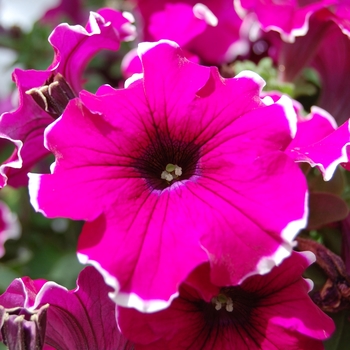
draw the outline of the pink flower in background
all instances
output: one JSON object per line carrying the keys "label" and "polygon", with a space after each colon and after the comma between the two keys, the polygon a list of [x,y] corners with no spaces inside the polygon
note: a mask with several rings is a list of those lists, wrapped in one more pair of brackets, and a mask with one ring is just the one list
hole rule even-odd
{"label": "pink flower in background", "polygon": [[[120,40],[131,36],[130,22],[119,12],[112,10],[102,10],[107,17],[106,21],[103,16],[92,12],[86,28],[64,24],[57,26],[50,36],[49,40],[55,51],[55,58],[46,71],[25,70],[16,69],[12,75],[19,91],[19,106],[17,110],[2,114],[0,120],[1,137],[12,141],[16,147],[15,151],[3,164],[0,168],[1,177],[0,186],[5,186],[9,177],[9,184],[16,187],[27,184],[27,173],[38,161],[49,153],[43,146],[43,132],[46,126],[61,114],[69,100],[74,97],[82,88],[82,74],[89,60],[98,52],[103,49],[116,50],[120,47]],[[110,22],[113,15],[119,27],[114,27]]]}
{"label": "pink flower in background", "polygon": [[106,286],[101,275],[92,267],[87,267],[80,274],[77,281],[77,289],[70,291],[54,282],[47,282],[43,280],[32,280],[27,277],[19,278],[13,281],[5,292],[0,297],[0,340],[13,349],[20,345],[28,349],[53,349],[67,350],[84,348],[89,350],[104,349],[133,349],[133,345],[119,333],[115,319],[115,306],[108,296],[110,288]]}
{"label": "pink flower in background", "polygon": [[249,13],[254,13],[259,24],[264,31],[274,30],[280,33],[283,40],[287,42],[294,42],[295,37],[304,36],[307,32],[309,28],[309,17],[321,9],[328,7],[337,3],[337,0],[324,0],[320,1],[316,0],[309,1],[305,0],[298,1],[294,0],[283,0],[279,1],[267,0],[234,0],[235,9],[242,19]]}
{"label": "pink flower in background", "polygon": [[43,17],[42,20],[43,21],[50,24],[55,23],[60,23],[63,19],[67,17],[75,23],[83,23],[86,14],[83,8],[82,4],[83,0],[60,0],[56,6],[48,10]]}
{"label": "pink flower in background", "polygon": [[107,283],[115,288],[115,300],[121,304],[148,311],[165,308],[177,294],[178,286],[196,266],[209,260],[212,266],[212,280],[218,285],[235,285],[250,275],[266,273],[290,254],[295,236],[306,223],[307,190],[304,176],[296,164],[282,152],[291,141],[296,129],[296,117],[290,100],[285,97],[267,107],[259,97],[264,81],[253,72],[244,72],[232,79],[223,79],[215,68],[199,66],[187,60],[177,44],[167,41],[156,43],[144,43],[139,47],[144,74],[132,77],[126,89],[115,90],[108,86],[102,86],[96,95],[83,91],[78,99],[71,101],[63,115],[46,130],[46,146],[57,156],[52,175],[30,174],[29,188],[33,207],[48,217],[64,217],[87,220],[78,244],[78,251],[81,262],[94,264],[103,274]]}
{"label": "pink flower in background", "polygon": [[276,49],[276,59],[277,65],[280,69],[279,80],[289,82],[296,81],[305,67],[313,67],[319,75],[321,88],[320,95],[316,103],[319,106],[324,109],[333,116],[339,125],[343,124],[350,116],[347,106],[350,96],[347,77],[350,69],[348,64],[350,57],[350,44],[349,37],[343,34],[340,28],[327,17],[323,18],[320,13],[310,20],[310,29],[306,35],[297,39],[293,44],[285,43],[275,37],[273,49]]}
{"label": "pink flower in background", "polygon": [[196,55],[204,62],[212,64],[218,64],[230,62],[239,55],[243,55],[247,53],[249,49],[248,38],[248,33],[244,33],[242,26],[242,21],[234,10],[232,0],[204,0],[199,3],[195,0],[186,0],[182,1],[170,0],[137,0],[135,1],[129,1],[137,4],[135,11],[139,13],[143,26],[143,41],[156,41],[162,39],[167,39],[175,41],[184,49]]}
{"label": "pink flower in background", "polygon": [[[329,22],[327,31],[324,34],[317,53],[313,58],[310,65],[319,73],[321,84],[321,93],[318,101],[318,105],[329,112],[335,119],[340,126],[350,118],[349,102],[350,96],[350,91],[348,77],[350,74],[350,37],[343,34],[340,28],[335,23]],[[349,15],[349,24],[350,22],[350,13]]]}
{"label": "pink flower in background", "polygon": [[[264,30],[271,30],[263,35],[263,39],[271,44],[268,53],[274,60],[279,71],[279,81],[288,82],[295,82],[302,73],[304,68],[311,67],[316,70],[320,78],[321,92],[316,104],[332,115],[339,125],[343,124],[350,116],[347,106],[350,96],[347,77],[349,73],[350,45],[349,37],[350,29],[350,5],[343,1],[314,1],[305,4],[301,3],[301,8],[296,3],[287,1],[266,3],[261,1],[244,1],[240,2],[251,13],[257,16],[258,21]],[[297,38],[282,29],[294,23],[287,18],[294,18],[301,9],[313,9],[304,29]],[[240,6],[237,0],[235,6]],[[281,33],[281,38],[275,31]],[[262,18],[266,20],[266,24]]]}
{"label": "pink flower in background", "polygon": [[209,265],[203,265],[192,273],[186,282],[181,285],[179,295],[172,303],[168,309],[150,314],[141,313],[133,309],[118,307],[118,323],[123,334],[136,344],[137,349],[147,350],[158,349],[176,350],[181,349],[206,350],[215,349],[264,350],[293,350],[324,349],[322,341],[328,338],[334,330],[333,321],[316,306],[308,296],[311,281],[304,280],[301,276],[303,272],[315,259],[313,254],[309,252],[299,253],[293,252],[280,266],[276,267],[267,275],[249,277],[239,286],[220,288],[210,283]]}
{"label": "pink flower in background", "polygon": [[0,201],[0,258],[5,254],[4,243],[9,239],[14,239],[18,238],[21,232],[21,228],[16,214],[12,213],[6,204]]}

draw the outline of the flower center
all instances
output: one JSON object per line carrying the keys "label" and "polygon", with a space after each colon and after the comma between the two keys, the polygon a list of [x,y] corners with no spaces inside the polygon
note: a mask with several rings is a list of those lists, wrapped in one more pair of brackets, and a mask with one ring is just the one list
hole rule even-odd
{"label": "flower center", "polygon": [[198,165],[198,161],[200,157],[199,152],[199,146],[192,143],[168,139],[169,137],[165,138],[158,136],[157,139],[146,148],[134,165],[144,179],[145,179],[151,190],[163,190],[179,181],[184,181],[190,179],[192,176],[199,175]]}
{"label": "flower center", "polygon": [[202,302],[198,304],[199,308],[203,315],[205,322],[209,329],[223,330],[232,327],[248,327],[251,321],[252,315],[259,302],[259,297],[253,293],[244,290],[239,286],[232,287],[225,287],[221,289],[219,294],[212,298],[211,302]]}

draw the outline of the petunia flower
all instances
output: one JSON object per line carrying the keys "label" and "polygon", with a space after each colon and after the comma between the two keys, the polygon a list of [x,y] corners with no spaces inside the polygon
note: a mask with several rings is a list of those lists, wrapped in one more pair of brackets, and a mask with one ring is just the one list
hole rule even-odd
{"label": "petunia flower", "polygon": [[176,41],[183,49],[196,55],[204,62],[212,64],[220,64],[230,62],[238,56],[246,54],[249,50],[248,35],[242,26],[242,21],[234,10],[232,0],[206,0],[199,2],[195,0],[184,0],[180,1],[174,0],[130,0],[136,4],[135,11],[141,19],[143,26],[143,41],[157,41],[161,39],[166,39]]}
{"label": "petunia flower", "polygon": [[[129,20],[116,10],[103,11],[108,16],[107,20],[101,15],[91,12],[86,28],[64,24],[57,26],[50,36],[49,41],[54,48],[55,54],[52,64],[44,71],[15,69],[13,77],[19,92],[19,106],[17,110],[2,114],[0,120],[0,136],[13,142],[16,148],[13,154],[0,166],[0,187],[5,186],[9,177],[9,184],[16,187],[27,184],[27,173],[37,162],[49,153],[43,146],[43,130],[61,114],[69,100],[77,95],[82,88],[82,76],[84,69],[91,58],[102,49],[117,50],[120,45],[120,41],[133,33],[127,33],[130,24]],[[111,22],[114,17],[113,23],[118,23],[119,27],[114,27]]]}
{"label": "petunia flower", "polygon": [[20,345],[30,350],[47,349],[65,350],[78,349],[116,349],[124,350],[133,349],[133,345],[119,333],[115,319],[115,305],[108,296],[110,289],[104,282],[100,274],[92,267],[87,267],[80,274],[77,281],[77,288],[70,291],[54,282],[48,282],[44,280],[32,280],[27,277],[15,279],[0,297],[0,340],[13,349]]}
{"label": "petunia flower", "polygon": [[283,151],[291,141],[296,129],[296,116],[290,99],[283,97],[276,103],[268,106],[259,98],[264,81],[253,72],[244,72],[234,78],[225,79],[220,76],[217,69],[197,65],[187,60],[176,42],[161,41],[157,43],[144,43],[138,46],[144,74],[130,78],[127,89],[116,90],[104,85],[96,95],[83,91],[78,99],[71,101],[62,116],[46,130],[46,145],[57,158],[50,175],[30,174],[29,190],[33,207],[48,217],[63,217],[86,220],[78,245],[78,251],[81,262],[95,264],[116,292],[115,299],[118,303],[149,311],[166,307],[177,294],[178,286],[197,265],[208,261],[212,264],[212,278],[218,285],[232,285],[242,282],[248,275],[266,273],[290,254],[295,236],[301,228],[305,227],[307,214],[307,192],[305,179],[299,168]]}
{"label": "petunia flower", "polygon": [[216,349],[263,350],[284,350],[323,349],[322,341],[329,337],[335,329],[332,319],[322,312],[312,301],[307,294],[312,287],[312,282],[302,278],[301,273],[316,259],[311,252],[294,253],[279,266],[274,268],[269,274],[262,276],[252,276],[245,280],[240,286],[226,287],[218,287],[209,282],[209,268],[207,264],[200,267],[192,273],[186,282],[181,285],[179,295],[172,303],[168,309],[150,314],[141,313],[134,309],[118,307],[118,323],[123,334],[136,344],[136,349],[166,349],[170,350],[183,349],[203,350]]}
{"label": "petunia flower", "polygon": [[16,214],[11,212],[7,205],[3,202],[0,201],[0,258],[5,254],[4,244],[6,240],[10,239],[14,239],[18,238],[21,232],[21,228]]}

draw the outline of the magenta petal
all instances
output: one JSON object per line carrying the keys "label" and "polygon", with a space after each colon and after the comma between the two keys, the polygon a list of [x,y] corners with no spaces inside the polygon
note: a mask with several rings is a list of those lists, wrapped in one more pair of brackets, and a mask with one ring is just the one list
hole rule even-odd
{"label": "magenta petal", "polygon": [[121,12],[114,10],[110,8],[104,8],[97,11],[98,14],[101,15],[106,22],[110,22],[114,28],[119,34],[121,41],[131,41],[135,39],[136,35],[136,29],[134,25],[133,26],[134,19],[131,13],[125,12]]}
{"label": "magenta petal", "polygon": [[155,41],[166,39],[177,42],[181,46],[183,46],[196,36],[204,31],[207,27],[206,18],[211,17],[214,22],[213,24],[217,24],[217,18],[207,9],[209,13],[207,17],[201,18],[196,17],[193,7],[191,5],[180,3],[170,4],[172,3],[166,3],[163,11],[156,12],[151,16],[150,21],[149,31]]}
{"label": "magenta petal", "polygon": [[[207,257],[199,243],[199,237],[205,228],[205,213],[202,209],[202,204],[186,187],[178,190],[177,196],[170,195],[146,194],[136,197],[140,188],[128,194],[136,199],[113,217],[101,217],[91,223],[85,223],[78,246],[79,258],[82,263],[92,263],[97,260],[100,271],[109,275],[106,281],[115,288],[117,293],[114,299],[119,304],[136,308],[140,310],[149,312],[165,308],[169,303],[178,288],[179,282],[185,279],[190,271],[203,262],[207,261]],[[119,192],[120,201],[114,203],[114,207],[122,207],[126,193]],[[184,217],[183,212],[189,213],[190,217]],[[115,232],[118,232],[118,240],[115,239]],[[132,188],[130,183],[128,191]]]}
{"label": "magenta petal", "polygon": [[339,1],[335,9],[333,7],[333,10],[330,15],[332,19],[341,29],[343,33],[349,37],[350,37],[350,4],[346,1]]}
{"label": "magenta petal", "polygon": [[349,163],[349,157],[347,149],[350,143],[350,134],[349,121],[345,122],[342,126],[335,130],[336,124],[333,118],[325,111],[316,107],[312,107],[311,114],[306,120],[299,122],[297,135],[295,140],[290,145],[286,152],[297,162],[306,162],[313,166],[317,166],[323,175],[325,181],[330,180],[333,175],[336,168],[340,163]]}
{"label": "magenta petal", "polygon": [[[65,118],[58,120],[47,129],[47,142],[53,151],[59,144],[61,148],[61,160],[57,157],[53,175],[29,174],[29,190],[31,194],[31,204],[49,217],[61,216],[81,220],[93,220],[102,212],[104,208],[108,208],[114,203],[117,193],[125,180],[130,181],[129,177],[135,178],[131,166],[124,171],[122,166],[126,162],[119,154],[118,145],[114,144],[113,140],[119,137],[118,130],[114,130],[110,124],[97,115],[92,114],[77,99],[69,104],[64,114]],[[80,132],[86,128],[91,130],[86,134]],[[71,196],[75,191],[79,191],[80,196]],[[120,163],[119,167],[107,166]],[[74,139],[70,136],[75,133]],[[75,117],[81,114],[80,118]]]}
{"label": "magenta petal", "polygon": [[[154,116],[162,123],[166,121],[160,113],[164,113],[168,118],[167,122],[172,124],[168,125],[171,126],[177,123],[184,108],[188,108],[187,106],[192,102],[198,90],[204,86],[210,77],[210,68],[194,64],[185,59],[182,50],[174,42],[163,40],[157,43],[140,43],[138,50],[141,59],[144,71],[144,86],[149,105],[153,113],[158,113]],[[165,88],[170,83],[173,88],[169,89]],[[181,66],[178,64],[182,58]],[[151,50],[154,46],[157,50]],[[159,66],[159,60],[163,62]]]}
{"label": "magenta petal", "polygon": [[142,73],[142,65],[139,57],[137,53],[137,49],[135,48],[131,50],[123,57],[123,59],[121,63],[121,70],[124,77],[126,79],[132,76],[133,74],[138,73]]}
{"label": "magenta petal", "polygon": [[297,126],[297,132],[295,137],[289,145],[287,149],[288,150],[298,147],[307,146],[311,144],[315,143],[321,140],[332,133],[338,128],[337,124],[333,117],[327,112],[318,107],[314,106],[311,109],[311,113],[305,117],[299,115]]}
{"label": "magenta petal", "polygon": [[24,277],[15,279],[9,286],[5,292],[0,297],[0,305],[6,308],[22,307],[29,308],[35,304],[36,296],[46,281],[41,279],[36,280],[32,280],[28,277]]}

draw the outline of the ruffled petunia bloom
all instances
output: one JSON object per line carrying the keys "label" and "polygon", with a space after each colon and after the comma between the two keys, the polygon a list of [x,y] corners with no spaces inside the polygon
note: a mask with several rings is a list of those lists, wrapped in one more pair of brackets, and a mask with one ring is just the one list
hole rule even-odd
{"label": "ruffled petunia bloom", "polygon": [[322,312],[312,301],[308,295],[312,282],[302,278],[301,274],[315,259],[313,254],[309,252],[299,253],[295,252],[279,266],[274,268],[269,274],[262,276],[252,276],[247,279],[239,286],[221,288],[209,283],[209,265],[203,265],[193,272],[185,283],[181,284],[179,297],[174,300],[168,309],[150,314],[141,313],[133,309],[118,307],[118,323],[123,334],[136,344],[136,348],[144,350],[161,349],[175,350],[180,349],[203,350],[218,349],[261,350],[292,350],[323,349],[322,340],[328,338],[334,330],[334,325],[332,319]]}
{"label": "ruffled petunia bloom", "polygon": [[2,114],[0,120],[0,136],[13,142],[16,148],[13,154],[0,166],[0,187],[5,186],[9,178],[9,184],[16,187],[27,184],[27,173],[37,162],[49,153],[43,146],[43,130],[60,115],[70,99],[74,98],[82,88],[82,77],[84,69],[91,58],[102,49],[117,50],[120,45],[120,41],[132,36],[131,23],[121,13],[113,10],[101,10],[106,15],[106,19],[100,14],[91,12],[86,28],[79,26],[71,26],[67,24],[62,24],[56,27],[49,38],[49,42],[53,46],[55,54],[52,64],[45,71],[25,70],[16,69],[12,75],[19,92],[19,106],[17,110]]}
{"label": "ruffled petunia bloom", "polygon": [[0,201],[0,258],[5,254],[4,244],[6,240],[10,239],[14,239],[18,238],[21,232],[21,228],[16,214],[11,212],[7,205],[3,202]]}
{"label": "ruffled petunia bloom", "polygon": [[104,282],[100,274],[92,267],[87,267],[80,274],[77,281],[77,289],[70,291],[54,282],[47,282],[43,280],[32,280],[27,277],[19,278],[13,281],[5,292],[0,297],[0,340],[13,349],[25,348],[29,350],[52,349],[62,350],[81,349],[93,350],[100,349],[113,349],[124,350],[133,349],[133,345],[119,333],[115,319],[115,305],[108,296],[110,289]]}
{"label": "ruffled petunia bloom", "polygon": [[126,89],[116,90],[108,86],[102,86],[96,95],[83,91],[79,99],[71,100],[62,117],[46,129],[46,146],[55,154],[56,160],[50,175],[30,174],[29,191],[34,208],[49,217],[64,217],[86,220],[78,245],[78,251],[81,262],[94,264],[105,277],[107,283],[115,288],[115,300],[120,304],[151,311],[166,307],[176,295],[180,284],[197,265],[210,260],[212,268],[212,281],[219,285],[233,285],[241,282],[249,275],[266,273],[290,254],[295,236],[306,225],[307,209],[307,190],[304,176],[297,165],[283,151],[294,137],[296,129],[296,116],[290,99],[283,97],[276,103],[267,106],[260,97],[264,81],[254,73],[246,71],[230,79],[221,78],[216,67],[204,67],[188,61],[177,44],[168,40],[155,43],[144,43],[138,46],[144,73],[131,78]]}

